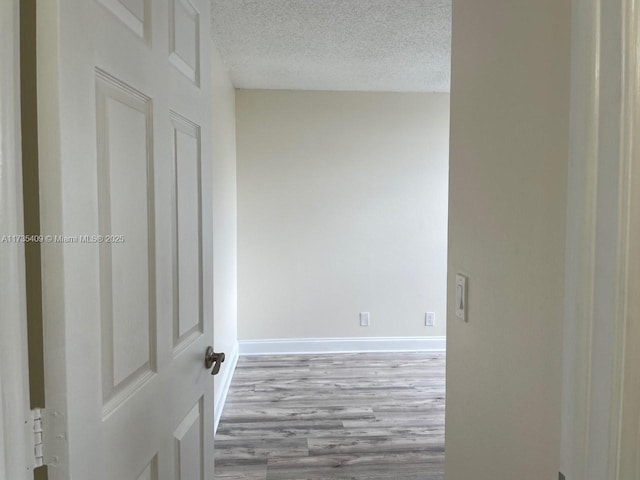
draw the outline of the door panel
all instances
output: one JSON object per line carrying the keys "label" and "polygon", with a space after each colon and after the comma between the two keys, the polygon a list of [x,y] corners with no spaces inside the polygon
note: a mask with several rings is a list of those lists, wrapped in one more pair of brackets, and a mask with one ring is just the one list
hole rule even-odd
{"label": "door panel", "polygon": [[135,33],[142,38],[145,38],[145,24],[148,24],[148,0],[98,0],[101,4],[117,17]]}
{"label": "door panel", "polygon": [[118,231],[125,242],[99,244],[102,336],[103,415],[107,415],[121,404],[133,391],[154,376],[156,351],[155,278],[154,238],[153,161],[151,130],[151,100],[147,97],[99,70],[96,83],[97,107],[98,216],[100,234],[106,236]]}
{"label": "door panel", "polygon": [[157,457],[154,457],[152,461],[147,465],[142,473],[138,476],[136,480],[158,480],[157,465]]}
{"label": "door panel", "polygon": [[202,399],[200,399],[196,405],[192,408],[182,421],[174,433],[175,459],[176,457],[176,480],[203,480],[204,461],[205,455],[203,441],[203,435],[204,429],[202,411]]}
{"label": "door panel", "polygon": [[[177,354],[203,333],[202,302],[202,271],[201,264],[202,233],[198,219],[201,208],[200,195],[201,173],[201,162],[200,127],[174,112],[170,112],[173,130],[173,164],[175,180],[175,228],[177,233],[176,244],[176,255],[177,271],[174,295],[177,308],[174,319],[174,348]],[[198,212],[198,216],[194,216],[192,212]]]}
{"label": "door panel", "polygon": [[55,449],[60,463],[49,474],[54,479],[213,479],[213,379],[204,366],[205,349],[213,343],[212,274],[211,151],[200,132],[211,127],[211,97],[209,73],[209,1],[205,0],[39,0],[38,78],[41,135],[41,209],[43,233],[78,238],[73,242],[43,244],[43,277],[47,373],[47,408],[59,418]]}
{"label": "door panel", "polygon": [[194,5],[188,0],[170,0],[170,59],[175,67],[196,85],[200,84],[199,72],[200,58],[199,52],[200,48],[200,37],[199,33],[200,25],[200,14]]}

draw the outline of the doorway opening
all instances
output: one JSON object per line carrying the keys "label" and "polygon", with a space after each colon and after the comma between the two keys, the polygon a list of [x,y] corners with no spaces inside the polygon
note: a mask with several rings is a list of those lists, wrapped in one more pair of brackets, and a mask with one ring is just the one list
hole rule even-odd
{"label": "doorway opening", "polygon": [[[234,88],[237,204],[237,351],[219,382],[217,395],[216,472],[219,478],[331,478],[348,475],[355,477],[443,478],[444,464],[445,370],[446,325],[450,36],[451,2],[387,2],[373,1],[324,4],[311,1],[255,3],[212,2],[212,37]],[[216,331],[224,329],[225,319],[216,319]],[[234,352],[233,337],[223,349]]]}

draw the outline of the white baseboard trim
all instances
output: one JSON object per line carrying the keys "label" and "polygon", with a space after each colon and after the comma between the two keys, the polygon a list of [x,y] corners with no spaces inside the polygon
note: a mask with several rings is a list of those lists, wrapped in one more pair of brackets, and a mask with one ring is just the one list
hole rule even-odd
{"label": "white baseboard trim", "polygon": [[239,340],[240,355],[263,355],[296,354],[343,353],[368,352],[410,352],[414,351],[435,352],[446,352],[446,336],[441,336],[435,337],[370,337],[321,338],[276,339],[258,340]]}
{"label": "white baseboard trim", "polygon": [[214,435],[217,430],[232,380],[237,364],[239,356],[239,344],[236,342],[231,352],[227,355],[220,372],[220,380],[219,385],[215,392],[214,407]]}

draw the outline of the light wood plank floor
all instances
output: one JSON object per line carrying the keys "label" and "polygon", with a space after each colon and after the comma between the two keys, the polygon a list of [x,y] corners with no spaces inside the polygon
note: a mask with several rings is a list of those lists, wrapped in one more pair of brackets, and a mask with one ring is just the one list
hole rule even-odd
{"label": "light wood plank floor", "polygon": [[363,353],[349,354],[250,356],[240,358],[215,440],[216,479],[279,480],[365,480],[382,479],[405,480],[443,480],[444,459],[445,355],[426,353]]}

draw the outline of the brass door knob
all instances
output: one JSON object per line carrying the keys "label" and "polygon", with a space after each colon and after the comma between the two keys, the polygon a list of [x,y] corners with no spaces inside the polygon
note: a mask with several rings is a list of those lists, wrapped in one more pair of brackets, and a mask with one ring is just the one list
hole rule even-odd
{"label": "brass door knob", "polygon": [[213,346],[208,346],[205,355],[205,367],[208,369],[212,367],[211,375],[215,375],[219,373],[221,365],[225,360],[225,353],[222,352],[218,353],[214,352]]}

